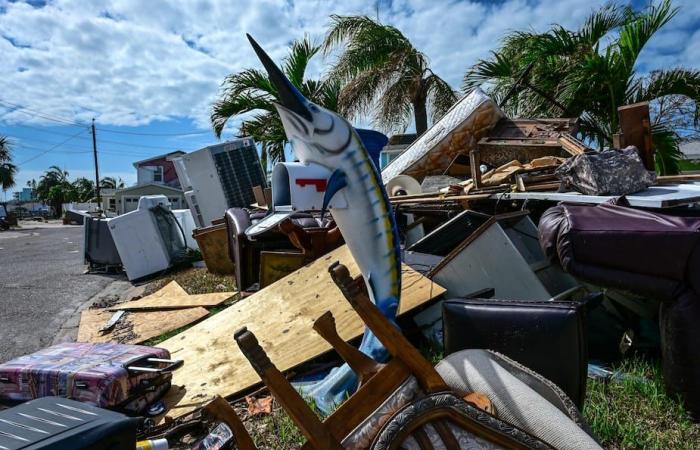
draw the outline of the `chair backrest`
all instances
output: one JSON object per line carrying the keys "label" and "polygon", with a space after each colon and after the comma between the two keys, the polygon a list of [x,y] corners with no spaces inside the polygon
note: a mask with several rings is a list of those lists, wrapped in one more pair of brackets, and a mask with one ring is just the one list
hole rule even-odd
{"label": "chair backrest", "polygon": [[[336,263],[329,268],[330,274],[356,312],[392,355],[392,360],[385,364],[379,364],[341,339],[336,330],[333,317],[328,311],[315,322],[314,329],[327,340],[358,375],[360,382],[359,389],[322,422],[269,359],[253,334],[246,329],[239,330],[234,337],[243,353],[277,400],[299,427],[307,439],[304,449],[313,450],[346,449],[363,449],[384,450],[404,448],[457,450],[469,444],[470,448],[549,449],[549,446],[524,432],[501,421],[455,395],[434,368],[408,340],[381,313],[366,295],[362,278],[352,279],[346,267]],[[439,441],[442,447],[432,444]]]}

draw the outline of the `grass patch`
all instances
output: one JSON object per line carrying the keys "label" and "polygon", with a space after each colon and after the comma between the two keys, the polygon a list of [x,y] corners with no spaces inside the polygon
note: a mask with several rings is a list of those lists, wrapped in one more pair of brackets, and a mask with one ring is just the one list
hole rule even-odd
{"label": "grass patch", "polygon": [[679,449],[696,450],[700,442],[700,425],[691,422],[677,399],[670,397],[665,393],[661,371],[658,362],[649,362],[639,359],[626,360],[618,369],[621,373],[644,379],[647,382],[636,379],[613,380],[606,382],[589,380],[584,415],[592,429],[602,442],[606,449]]}
{"label": "grass patch", "polygon": [[[176,281],[188,294],[192,295],[213,293],[218,292],[229,292],[236,291],[234,280],[232,275],[223,275],[213,274],[209,272],[204,268],[191,268],[191,267],[169,273],[161,278],[153,281],[147,285],[144,292],[144,296],[149,295],[159,290],[172,281]],[[143,343],[142,345],[155,346],[168,339],[194,326],[196,324],[190,324],[185,326],[162,334]],[[219,306],[208,308],[210,317],[224,310],[236,302],[240,299],[240,295],[235,295],[232,299]]]}
{"label": "grass patch", "polygon": [[683,159],[679,161],[679,167],[681,171],[700,171],[700,162],[692,160],[687,160]]}
{"label": "grass patch", "polygon": [[187,268],[175,272],[169,273],[161,278],[150,283],[146,288],[144,295],[148,295],[160,289],[170,282],[175,280],[190,295],[218,292],[235,291],[236,289],[233,275],[223,275],[213,274],[209,272],[204,268]]}

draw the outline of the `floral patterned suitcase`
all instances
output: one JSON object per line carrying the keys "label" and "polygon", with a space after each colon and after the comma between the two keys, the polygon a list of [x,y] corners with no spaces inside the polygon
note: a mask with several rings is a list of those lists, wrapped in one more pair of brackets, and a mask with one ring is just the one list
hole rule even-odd
{"label": "floral patterned suitcase", "polygon": [[92,404],[99,407],[117,410],[132,414],[142,413],[169,389],[173,371],[181,365],[182,361],[172,361],[167,350],[153,347],[105,343],[63,343],[15,359],[0,365],[0,403],[15,403],[48,396],[58,396]]}

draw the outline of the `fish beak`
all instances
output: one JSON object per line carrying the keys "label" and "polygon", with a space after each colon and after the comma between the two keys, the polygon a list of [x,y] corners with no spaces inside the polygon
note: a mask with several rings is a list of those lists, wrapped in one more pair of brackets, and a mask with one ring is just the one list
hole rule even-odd
{"label": "fish beak", "polygon": [[266,53],[250,35],[246,34],[258,57],[261,61],[267,72],[270,80],[278,92],[280,101],[282,106],[307,120],[312,123],[312,116],[310,111],[307,106],[307,100],[288,79]]}

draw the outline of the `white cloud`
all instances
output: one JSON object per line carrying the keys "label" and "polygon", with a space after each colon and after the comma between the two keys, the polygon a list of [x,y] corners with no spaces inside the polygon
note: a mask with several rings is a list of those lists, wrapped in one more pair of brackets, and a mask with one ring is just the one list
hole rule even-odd
{"label": "white cloud", "polygon": [[[86,121],[96,114],[101,124],[138,125],[176,117],[192,118],[202,127],[208,127],[209,108],[226,74],[258,64],[245,38],[248,31],[277,59],[283,57],[289,42],[306,34],[320,42],[331,13],[376,15],[375,1],[259,0],[198,0],[175,2],[164,0],[53,0],[42,8],[0,0],[0,99],[25,105],[52,115],[71,117]],[[510,0],[496,3],[469,1],[396,0],[382,3],[379,12],[381,20],[398,26],[428,55],[435,71],[458,88],[464,71],[479,58],[487,57],[508,30],[530,28],[541,31],[556,23],[575,28],[600,1],[582,2],[577,0],[545,1]],[[698,67],[698,46],[689,45],[700,18],[700,1],[686,0],[676,3],[684,9],[643,55],[643,63],[652,66],[676,64]],[[26,121],[26,115],[16,112],[4,116],[4,120]],[[316,73],[322,68],[320,59],[313,67]]]}

